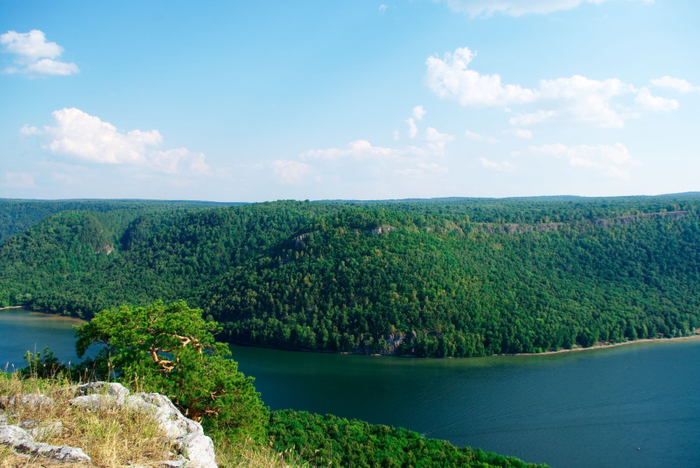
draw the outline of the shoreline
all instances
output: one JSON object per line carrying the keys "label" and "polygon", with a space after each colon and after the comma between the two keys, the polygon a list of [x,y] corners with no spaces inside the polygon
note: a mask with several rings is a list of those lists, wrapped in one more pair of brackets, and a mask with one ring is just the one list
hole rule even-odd
{"label": "shoreline", "polygon": [[[700,340],[700,328],[691,335],[668,338],[647,338],[615,343],[603,343],[599,342],[592,346],[588,347],[577,347],[569,349],[563,349],[546,351],[538,353],[502,353],[486,356],[465,356],[459,357],[451,356],[443,358],[427,357],[429,359],[463,359],[494,356],[512,357],[515,356],[541,356],[561,354],[566,353],[599,350],[643,343],[655,343],[696,340]],[[325,350],[318,350],[283,348],[274,346],[254,345],[239,343],[234,343],[224,340],[229,345],[275,349],[286,351],[307,352],[327,354],[352,355],[363,355],[375,357],[387,357],[418,358],[418,356],[412,355],[382,354],[371,354],[351,352],[341,352]],[[58,318],[70,320],[74,320],[78,322],[86,322],[86,320],[77,317],[60,315],[53,313],[29,310],[31,314],[46,315]],[[7,307],[0,307],[0,311],[15,309],[24,309],[27,307],[21,306],[9,306]]]}
{"label": "shoreline", "polygon": [[629,345],[648,343],[660,343],[682,341],[700,340],[700,330],[692,335],[668,338],[648,338],[616,343],[599,343],[590,347],[580,347],[569,349],[562,349],[554,351],[547,351],[539,353],[503,353],[480,356],[463,356],[457,357],[453,356],[445,357],[419,357],[415,355],[383,354],[371,354],[354,352],[304,349],[299,349],[260,345],[254,345],[242,343],[235,343],[227,341],[222,341],[228,345],[249,348],[255,348],[295,352],[324,354],[347,355],[375,357],[381,358],[382,357],[412,359],[472,359],[492,357],[539,356],[552,355],[575,352],[598,350],[602,350]]}
{"label": "shoreline", "polygon": [[539,353],[526,353],[504,354],[498,354],[494,356],[534,356],[549,355],[596,350],[602,350],[622,346],[646,343],[658,343],[679,341],[700,340],[700,333],[696,333],[692,335],[668,338],[648,338],[622,342],[616,343],[602,343],[589,347],[580,347],[568,349],[562,349],[554,351],[547,351]]}

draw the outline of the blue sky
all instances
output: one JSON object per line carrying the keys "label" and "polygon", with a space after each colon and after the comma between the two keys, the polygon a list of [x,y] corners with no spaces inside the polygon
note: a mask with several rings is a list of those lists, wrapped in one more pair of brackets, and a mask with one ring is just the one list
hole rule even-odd
{"label": "blue sky", "polygon": [[554,195],[611,196],[700,191],[700,27],[700,3],[689,0],[469,0],[244,2],[47,2],[0,0],[0,198],[125,198],[260,201],[282,199],[376,199],[449,196],[490,197]]}

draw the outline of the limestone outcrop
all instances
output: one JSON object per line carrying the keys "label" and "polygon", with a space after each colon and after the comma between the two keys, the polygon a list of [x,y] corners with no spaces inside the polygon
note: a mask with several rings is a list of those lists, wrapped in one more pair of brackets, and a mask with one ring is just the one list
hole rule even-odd
{"label": "limestone outcrop", "polygon": [[[71,387],[61,390],[77,396],[69,400],[70,405],[92,411],[100,411],[124,408],[137,412],[149,414],[156,420],[166,436],[171,439],[173,447],[178,455],[176,460],[170,460],[157,463],[153,466],[168,466],[174,468],[217,468],[212,440],[204,434],[201,424],[185,417],[166,396],[155,393],[132,393],[119,383],[93,382]],[[0,412],[0,444],[9,445],[16,452],[63,462],[90,462],[90,457],[79,448],[55,446],[35,441],[35,436],[46,430],[56,430],[57,422],[23,421],[16,425],[8,425],[8,418]],[[0,397],[0,406],[10,413],[15,405],[54,405],[52,398],[39,394],[31,394],[14,397]]]}

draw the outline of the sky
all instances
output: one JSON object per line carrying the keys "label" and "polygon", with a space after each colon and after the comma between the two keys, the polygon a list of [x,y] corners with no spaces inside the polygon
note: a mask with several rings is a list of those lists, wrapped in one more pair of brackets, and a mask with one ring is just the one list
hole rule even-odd
{"label": "sky", "polygon": [[189,2],[173,0],[120,2],[0,0],[0,197],[51,199],[80,198],[121,198],[253,202],[286,199],[389,199],[451,197],[513,197],[559,195],[600,196],[646,195],[700,191],[700,2],[687,0],[479,0]]}

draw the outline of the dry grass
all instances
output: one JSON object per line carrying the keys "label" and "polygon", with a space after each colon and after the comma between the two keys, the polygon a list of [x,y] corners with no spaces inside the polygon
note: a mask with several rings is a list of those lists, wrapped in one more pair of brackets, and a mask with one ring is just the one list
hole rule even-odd
{"label": "dry grass", "polygon": [[270,447],[253,441],[249,439],[245,441],[232,444],[224,440],[215,440],[217,458],[217,462],[221,468],[289,468],[293,467],[306,468],[310,467],[305,461],[301,460],[300,455],[293,450],[286,450],[280,453],[275,451]]}
{"label": "dry grass", "polygon": [[[61,390],[74,384],[70,381],[58,378],[54,379],[20,378],[17,374],[0,373],[0,395],[15,396],[37,393],[41,393],[54,399],[55,405],[36,408],[19,405],[5,412],[10,424],[28,420],[39,421],[60,421],[63,426],[61,432],[34,440],[54,445],[78,447],[91,457],[92,463],[67,463],[54,462],[42,457],[30,457],[13,453],[9,447],[0,445],[0,468],[121,468],[137,465],[157,467],[159,461],[174,459],[170,445],[155,422],[147,414],[131,412],[125,409],[101,411],[89,411],[72,407],[67,401],[76,396]],[[221,468],[270,468],[309,467],[293,449],[280,453],[268,446],[249,440],[233,443],[226,440],[214,438],[217,462]]]}
{"label": "dry grass", "polygon": [[[72,463],[71,468],[95,467],[106,468],[118,468],[135,465],[157,466],[158,461],[169,460],[173,458],[170,444],[154,420],[146,414],[133,412],[123,408],[118,410],[90,411],[72,407],[67,401],[75,396],[60,390],[72,385],[68,381],[60,379],[51,379],[21,378],[14,374],[0,373],[0,395],[20,395],[34,393],[42,393],[54,399],[56,404],[37,407],[25,405],[14,406],[5,413],[10,424],[31,420],[52,422],[61,421],[62,429],[52,434],[36,437],[35,440],[53,445],[78,447],[91,457],[92,463],[86,464]],[[15,455],[6,447],[0,446],[0,468],[21,467],[41,467],[52,468],[67,465],[58,463],[53,463],[44,458],[29,458],[25,456]]]}

